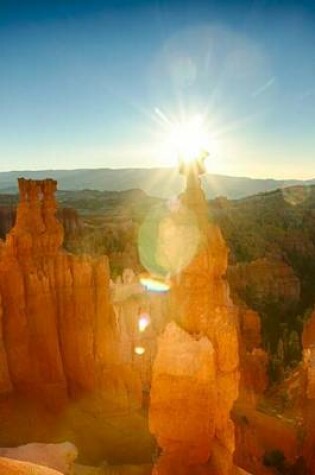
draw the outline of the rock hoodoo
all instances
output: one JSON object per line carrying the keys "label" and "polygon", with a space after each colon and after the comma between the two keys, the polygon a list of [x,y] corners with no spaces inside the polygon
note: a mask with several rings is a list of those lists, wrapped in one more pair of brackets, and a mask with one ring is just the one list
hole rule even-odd
{"label": "rock hoodoo", "polygon": [[[116,413],[140,406],[140,391],[137,377],[128,365],[122,362],[119,350],[119,334],[110,298],[109,273],[107,257],[94,258],[69,254],[61,248],[63,240],[63,227],[55,217],[57,208],[55,198],[56,180],[26,180],[21,177],[19,181],[20,201],[17,210],[16,222],[0,249],[0,394],[8,393],[10,397],[21,396],[40,403],[53,410],[58,410],[88,394],[96,394],[103,413]],[[10,415],[6,408],[0,415],[3,424]]]}
{"label": "rock hoodoo", "polygon": [[232,459],[234,448],[234,427],[230,417],[231,408],[238,394],[239,371],[238,340],[236,316],[236,310],[229,296],[229,289],[224,276],[227,268],[227,249],[218,226],[208,225],[207,206],[200,184],[196,168],[185,169],[187,176],[187,189],[181,197],[179,211],[182,205],[194,213],[200,235],[199,244],[194,257],[188,265],[172,278],[170,294],[171,306],[170,314],[172,319],[158,340],[157,356],[154,362],[149,417],[150,430],[155,436],[162,453],[156,464],[154,473],[161,475],[226,474],[235,474]]}
{"label": "rock hoodoo", "polygon": [[268,376],[267,372],[268,364],[268,355],[262,347],[261,336],[261,323],[259,315],[257,312],[247,307],[243,303],[239,303],[240,347],[240,365],[241,369],[240,388],[239,402],[242,404],[246,403],[255,408],[261,396],[268,386]]}
{"label": "rock hoodoo", "polygon": [[[141,407],[141,383],[151,388],[149,416],[149,427],[162,451],[155,465],[155,471],[160,475],[192,475],[196,474],[229,475],[237,473],[232,460],[234,449],[234,426],[229,414],[238,395],[239,365],[237,310],[231,300],[225,275],[227,268],[227,249],[219,228],[208,223],[207,204],[201,188],[197,169],[187,167],[187,189],[160,228],[164,240],[158,248],[159,258],[174,271],[170,277],[170,291],[167,299],[146,297],[143,304],[143,296],[132,302],[125,302],[126,292],[138,285],[127,275],[123,284],[116,283],[111,294],[107,257],[74,256],[62,250],[63,228],[56,218],[57,205],[55,199],[56,181],[19,179],[20,196],[15,225],[0,248],[0,391],[7,400],[16,397],[26,398],[44,405],[59,414],[82,399],[96,395],[92,402],[88,398],[83,410],[96,422],[107,414],[111,417],[110,434],[102,435],[98,427],[96,432],[101,450],[113,443],[118,453],[123,445],[121,438],[125,432],[133,451],[146,444],[147,454],[150,450],[149,438],[142,437],[144,417],[133,420],[127,428],[129,413]],[[143,346],[149,345],[145,354],[150,360],[134,365],[134,345],[133,328],[123,328],[119,320],[134,326],[134,314],[129,319],[129,312],[147,311],[147,304],[154,324],[143,337]],[[167,247],[168,236],[178,239],[182,234],[193,258],[180,261],[176,242]],[[79,441],[66,437],[78,446],[80,452],[90,442],[80,443],[90,436],[75,408],[74,417],[83,436]],[[11,414],[0,405],[0,421],[7,425]],[[115,419],[121,413],[127,415],[117,430]],[[151,381],[151,358],[156,354]],[[187,228],[194,222],[194,234]],[[155,352],[156,335],[160,335]],[[112,297],[116,307],[115,313],[111,301]],[[157,311],[161,318],[153,318]],[[91,438],[94,451],[95,439]],[[29,440],[12,441],[22,443]]]}

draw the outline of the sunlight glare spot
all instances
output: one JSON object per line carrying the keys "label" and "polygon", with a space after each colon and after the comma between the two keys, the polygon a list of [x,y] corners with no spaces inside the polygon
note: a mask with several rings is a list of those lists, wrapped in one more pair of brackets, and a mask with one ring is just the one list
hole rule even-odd
{"label": "sunlight glare spot", "polygon": [[165,292],[169,290],[170,289],[170,285],[165,281],[161,279],[156,277],[155,277],[144,276],[140,277],[140,283],[148,290],[156,292]]}
{"label": "sunlight glare spot", "polygon": [[151,209],[139,229],[138,238],[138,246],[140,261],[142,265],[148,272],[142,275],[150,280],[146,281],[146,286],[149,290],[164,291],[168,290],[168,283],[167,279],[177,274],[190,264],[198,251],[201,237],[196,215],[181,203],[175,203],[171,204],[171,210],[169,204],[163,204]]}
{"label": "sunlight glare spot", "polygon": [[150,319],[149,315],[145,313],[141,315],[138,321],[138,328],[140,332],[144,332],[146,329],[150,324]]}
{"label": "sunlight glare spot", "polygon": [[145,348],[140,346],[136,346],[134,349],[135,354],[140,355],[138,356],[142,356],[145,352]]}

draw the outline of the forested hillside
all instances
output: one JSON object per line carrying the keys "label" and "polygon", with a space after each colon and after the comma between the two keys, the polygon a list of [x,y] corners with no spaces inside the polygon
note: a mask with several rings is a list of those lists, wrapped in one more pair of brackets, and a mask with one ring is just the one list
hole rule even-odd
{"label": "forested hillside", "polygon": [[294,187],[259,195],[236,201],[229,201],[222,198],[210,202],[210,218],[219,224],[230,248],[229,280],[233,290],[250,306],[260,313],[262,321],[265,346],[273,356],[277,365],[279,358],[283,360],[284,366],[293,364],[300,359],[301,351],[300,339],[303,325],[315,303],[315,186],[308,187]]}

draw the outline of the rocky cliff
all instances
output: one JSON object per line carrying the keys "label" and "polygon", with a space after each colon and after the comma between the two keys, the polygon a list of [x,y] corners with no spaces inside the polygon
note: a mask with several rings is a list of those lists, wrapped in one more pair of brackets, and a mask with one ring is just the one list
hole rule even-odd
{"label": "rocky cliff", "polygon": [[[98,401],[91,404],[85,416],[81,414],[81,424],[92,413],[110,414],[127,413],[140,407],[141,397],[139,377],[121,357],[119,346],[119,329],[110,299],[108,262],[106,257],[94,258],[87,256],[74,256],[62,250],[63,228],[55,216],[57,207],[54,195],[57,183],[52,180],[38,181],[19,179],[20,196],[15,225],[8,235],[0,251],[0,391],[7,394],[6,401],[17,399],[31,401],[59,414],[75,403],[92,395]],[[10,409],[1,399],[0,414],[2,426],[10,426]],[[28,441],[32,433],[32,425],[22,431],[16,430],[23,439],[15,442]],[[5,443],[14,443],[15,439],[3,431],[1,435]],[[81,437],[85,431],[81,426]]]}

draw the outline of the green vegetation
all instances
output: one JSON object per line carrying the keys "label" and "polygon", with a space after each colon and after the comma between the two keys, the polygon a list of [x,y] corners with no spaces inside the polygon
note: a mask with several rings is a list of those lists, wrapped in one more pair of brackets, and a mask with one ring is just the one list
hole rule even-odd
{"label": "green vegetation", "polygon": [[[215,200],[210,203],[210,219],[219,224],[230,249],[230,264],[249,263],[263,257],[267,257],[270,262],[284,262],[291,267],[300,284],[300,298],[296,301],[280,296],[259,293],[254,282],[249,282],[239,295],[248,305],[260,313],[262,324],[263,342],[271,357],[270,366],[270,375],[273,380],[281,379],[284,369],[297,363],[301,357],[301,345],[300,341],[303,325],[315,303],[315,186],[308,187],[295,187],[262,194],[236,201],[229,201]],[[279,344],[280,340],[282,347],[279,355]]]}

